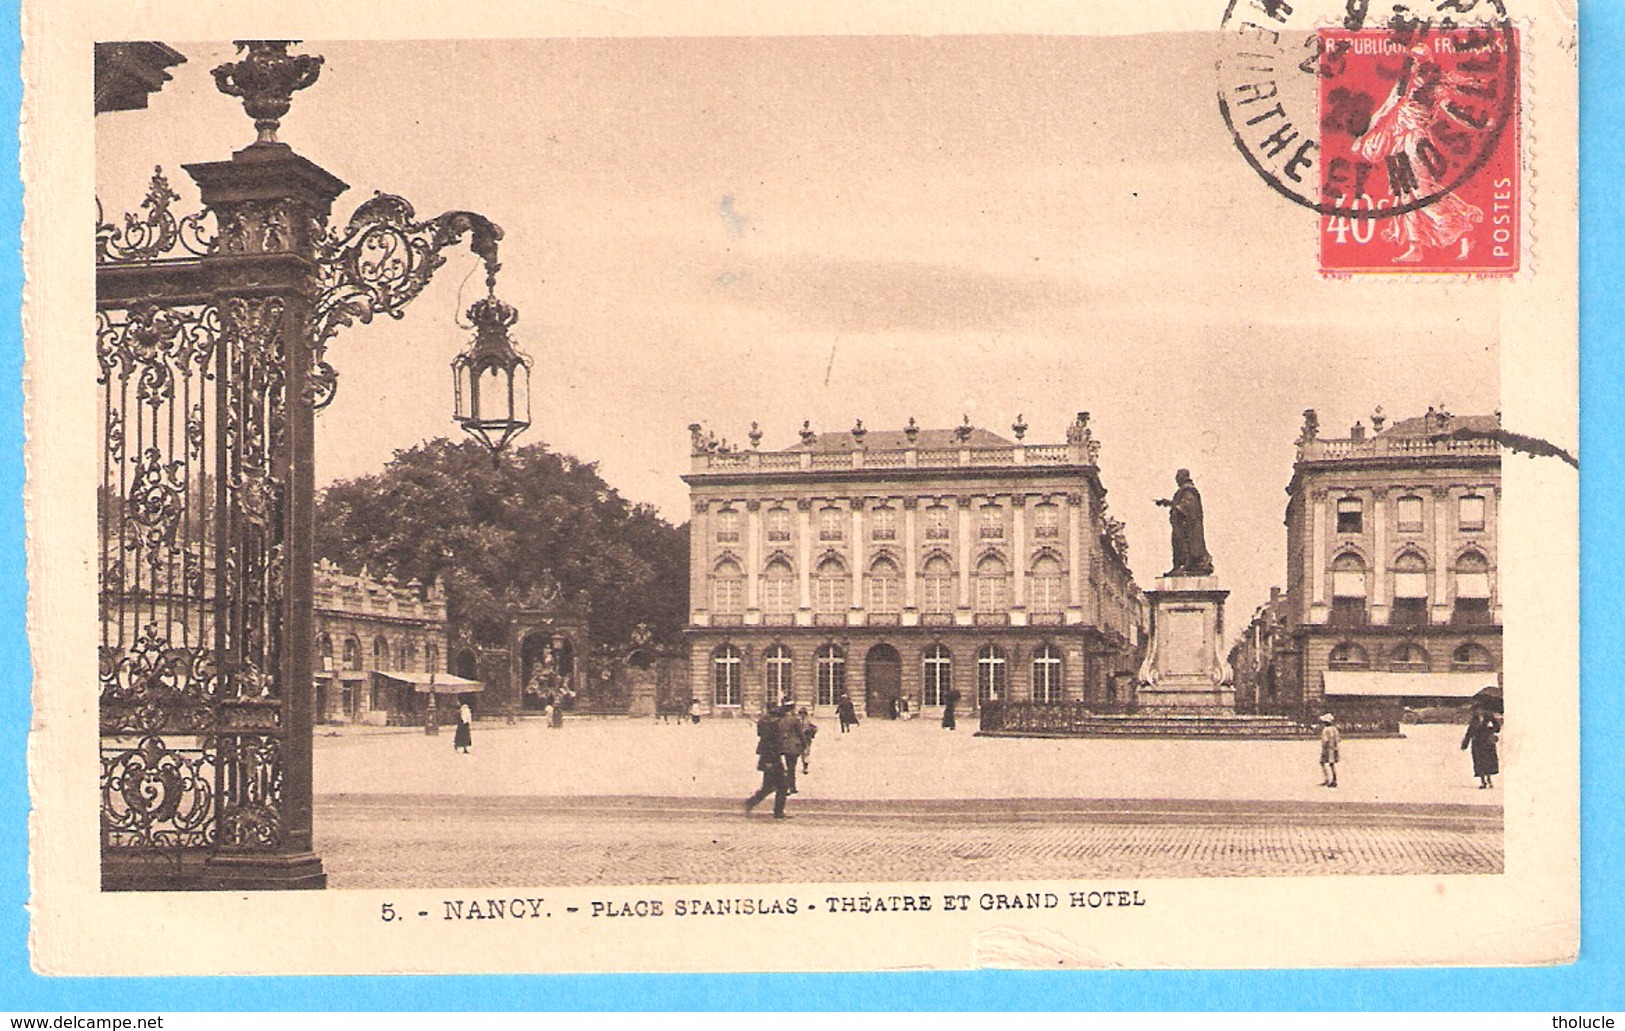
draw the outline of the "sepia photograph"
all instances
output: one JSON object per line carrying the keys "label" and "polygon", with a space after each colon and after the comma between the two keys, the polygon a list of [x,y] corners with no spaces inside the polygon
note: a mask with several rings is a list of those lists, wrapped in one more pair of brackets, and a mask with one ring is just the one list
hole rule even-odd
{"label": "sepia photograph", "polygon": [[[300,40],[199,39],[197,17],[161,37],[93,27],[78,79],[94,88],[77,142],[94,158],[44,199],[96,213],[94,263],[83,239],[63,244],[64,297],[95,306],[93,366],[83,318],[58,316],[73,354],[31,354],[38,381],[74,382],[75,430],[42,434],[58,416],[33,408],[32,563],[51,577],[60,634],[34,616],[44,694],[61,719],[35,725],[36,858],[44,846],[74,860],[37,872],[52,972],[195,972],[206,940],[148,970],[114,964],[62,937],[90,913],[274,913],[274,925],[303,934],[318,904],[335,925],[221,972],[659,968],[646,957],[684,934],[803,939],[765,964],[780,969],[878,969],[904,948],[857,944],[881,926],[945,940],[922,965],[1296,965],[1279,957],[1322,939],[1297,900],[1349,899],[1336,910],[1360,929],[1297,963],[1560,962],[1578,946],[1574,28],[1546,6],[1360,18],[1342,4],[1178,4],[1090,29],[427,32],[366,40],[316,18]],[[1172,942],[1203,892],[1267,900],[1233,947],[1220,925]],[[511,927],[548,920],[579,952],[514,954]],[[443,936],[409,967],[346,936]],[[479,951],[441,959],[469,921],[498,921]],[[718,943],[674,969],[753,968]],[[97,660],[97,690],[47,680]],[[1120,956],[1097,937],[1106,921],[1134,940]],[[603,937],[648,933],[624,960]],[[1543,888],[1492,914],[1480,900]]]}

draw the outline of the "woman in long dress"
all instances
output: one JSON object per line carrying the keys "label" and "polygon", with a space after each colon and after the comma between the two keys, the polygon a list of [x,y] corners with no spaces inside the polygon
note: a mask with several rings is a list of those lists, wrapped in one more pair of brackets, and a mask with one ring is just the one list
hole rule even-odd
{"label": "woman in long dress", "polygon": [[[1428,140],[1430,127],[1435,121],[1452,118],[1444,109],[1456,96],[1457,89],[1472,82],[1464,76],[1443,70],[1423,43],[1412,47],[1404,67],[1385,102],[1372,116],[1368,129],[1354,141],[1353,150],[1365,160],[1393,168],[1392,160],[1402,154],[1416,182],[1390,184],[1397,200],[1406,202],[1438,193],[1442,186],[1418,154],[1418,146]],[[1462,241],[1461,259],[1466,258],[1471,242],[1463,239],[1474,224],[1484,221],[1482,209],[1451,192],[1414,210],[1384,219],[1383,238],[1405,248],[1393,261],[1412,264],[1423,260],[1423,248],[1444,249]]]}
{"label": "woman in long dress", "polygon": [[1486,706],[1481,705],[1475,707],[1461,745],[1462,750],[1471,749],[1474,774],[1480,780],[1479,789],[1493,788],[1492,776],[1499,773],[1498,760],[1498,733],[1501,726],[1501,719]]}
{"label": "woman in long dress", "polygon": [[471,726],[472,716],[471,707],[464,701],[459,707],[458,714],[458,721],[454,738],[454,748],[464,753],[468,753],[471,746]]}

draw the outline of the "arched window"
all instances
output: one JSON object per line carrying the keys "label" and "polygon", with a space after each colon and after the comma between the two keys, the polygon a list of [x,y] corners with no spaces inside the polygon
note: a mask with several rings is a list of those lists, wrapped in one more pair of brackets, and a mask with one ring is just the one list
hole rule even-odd
{"label": "arched window", "polygon": [[414,672],[417,662],[417,656],[416,643],[409,640],[402,645],[398,668],[403,671]]}
{"label": "arched window", "polygon": [[743,613],[743,596],[744,580],[742,570],[738,563],[731,559],[725,559],[716,565],[712,579],[712,614],[724,616],[735,616]]}
{"label": "arched window", "polygon": [[924,564],[922,571],[922,589],[921,607],[923,612],[937,614],[951,613],[954,608],[954,580],[952,567],[947,558],[941,555],[932,555]]}
{"label": "arched window", "polygon": [[952,657],[948,648],[938,642],[927,648],[923,656],[922,706],[938,706],[946,704],[946,696],[952,684]]}
{"label": "arched window", "polygon": [[1389,662],[1390,670],[1424,672],[1429,671],[1430,661],[1428,654],[1420,645],[1407,642],[1396,646],[1391,653]]}
{"label": "arched window", "polygon": [[1455,649],[1452,655],[1452,666],[1458,669],[1470,671],[1475,670],[1485,670],[1493,668],[1493,656],[1487,649],[1480,645],[1469,642],[1461,645]]}
{"label": "arched window", "polygon": [[318,640],[319,669],[325,671],[332,671],[334,667],[333,660],[333,643],[330,635],[324,633],[319,635]]}
{"label": "arched window", "polygon": [[768,510],[765,517],[766,529],[766,537],[769,542],[786,542],[791,540],[791,513],[788,509],[781,507],[775,507]]}
{"label": "arched window", "polygon": [[765,685],[765,698],[768,703],[787,703],[793,698],[791,677],[792,669],[792,662],[790,650],[782,644],[775,644],[767,649],[764,653]]}
{"label": "arched window", "polygon": [[816,612],[822,614],[844,614],[849,607],[850,593],[850,579],[843,563],[838,558],[831,556],[820,562],[816,569],[814,580],[814,607]]}
{"label": "arched window", "polygon": [[1063,697],[1061,652],[1047,642],[1034,652],[1032,664],[1033,701],[1046,703],[1061,701]]}
{"label": "arched window", "polygon": [[1407,495],[1396,500],[1396,531],[1401,534],[1419,534],[1423,532],[1423,498],[1413,495]]}
{"label": "arched window", "polygon": [[433,644],[428,644],[425,649],[425,667],[427,672],[440,672],[440,653],[437,645]]}
{"label": "arched window", "polygon": [[714,703],[719,706],[737,706],[741,704],[741,657],[737,647],[730,645],[724,645],[717,648],[712,655],[714,692]]}
{"label": "arched window", "polygon": [[1060,562],[1051,555],[1043,555],[1033,563],[1029,607],[1032,613],[1058,615],[1063,611],[1065,603],[1064,582]]}
{"label": "arched window", "polygon": [[345,669],[354,671],[362,668],[361,646],[359,640],[353,637],[345,640],[343,647],[343,656]]}
{"label": "arched window", "polygon": [[794,575],[790,564],[782,558],[774,558],[766,567],[763,584],[763,611],[769,615],[783,617],[792,614],[796,608]]}
{"label": "arched window", "polygon": [[816,704],[823,706],[836,704],[838,698],[845,690],[845,669],[846,663],[844,651],[839,645],[827,644],[818,649],[815,654],[816,688]]}
{"label": "arched window", "polygon": [[1329,663],[1332,668],[1355,669],[1363,669],[1368,668],[1369,664],[1367,653],[1363,647],[1353,642],[1342,642],[1333,647],[1329,655]]}
{"label": "arched window", "polygon": [[1008,575],[1004,562],[996,556],[988,555],[977,564],[976,571],[975,612],[983,614],[1004,613],[1008,609],[1007,596]]}
{"label": "arched window", "polygon": [[1002,701],[1006,696],[1006,657],[1003,649],[995,645],[984,645],[978,652],[977,665],[978,699],[983,704]]}
{"label": "arched window", "polygon": [[901,580],[897,565],[889,558],[883,556],[876,559],[870,568],[868,580],[868,607],[871,612],[879,614],[893,614],[901,611]]}
{"label": "arched window", "polygon": [[1332,601],[1331,624],[1342,626],[1356,626],[1366,624],[1366,610],[1367,584],[1365,563],[1359,555],[1351,552],[1346,552],[1337,556],[1332,565]]}
{"label": "arched window", "polygon": [[1451,621],[1458,624],[1484,624],[1490,622],[1490,600],[1489,563],[1483,554],[1475,550],[1465,551],[1457,560],[1455,567],[1455,599]]}
{"label": "arched window", "polygon": [[1425,559],[1415,551],[1405,551],[1394,561],[1394,597],[1390,615],[1390,623],[1396,625],[1425,625],[1428,621],[1428,567]]}

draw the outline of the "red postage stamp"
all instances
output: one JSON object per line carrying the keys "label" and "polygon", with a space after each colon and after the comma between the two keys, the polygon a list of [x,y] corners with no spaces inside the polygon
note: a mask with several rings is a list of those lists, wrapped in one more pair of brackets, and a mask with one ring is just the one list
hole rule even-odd
{"label": "red postage stamp", "polygon": [[1320,267],[1323,272],[1404,272],[1509,274],[1519,269],[1522,242],[1517,30],[1430,27],[1412,34],[1387,29],[1321,29],[1317,45],[1319,56],[1322,212],[1320,219]]}

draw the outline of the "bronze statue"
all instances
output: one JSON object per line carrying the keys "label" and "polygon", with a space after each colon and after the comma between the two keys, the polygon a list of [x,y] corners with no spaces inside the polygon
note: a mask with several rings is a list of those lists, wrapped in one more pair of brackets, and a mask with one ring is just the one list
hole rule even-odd
{"label": "bronze statue", "polygon": [[1173,568],[1164,576],[1211,576],[1214,570],[1213,561],[1206,548],[1201,497],[1187,469],[1179,469],[1176,474],[1177,489],[1172,499],[1156,499],[1156,504],[1170,509]]}

